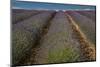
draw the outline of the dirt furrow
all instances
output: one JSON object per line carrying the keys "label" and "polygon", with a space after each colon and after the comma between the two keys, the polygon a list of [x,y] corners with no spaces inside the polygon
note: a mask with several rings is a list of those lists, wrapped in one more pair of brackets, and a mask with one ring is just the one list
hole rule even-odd
{"label": "dirt furrow", "polygon": [[85,16],[84,15],[80,15],[80,14],[74,11],[70,12],[67,12],[73,19],[77,24],[80,28],[83,33],[84,33],[88,40],[89,41],[95,45],[96,43],[96,22],[93,21],[89,19]]}
{"label": "dirt furrow", "polygon": [[28,59],[31,54],[31,50],[37,45],[37,43],[41,36],[42,30],[46,25],[47,27],[48,22],[52,16],[55,12],[53,11],[54,12],[50,11],[52,12],[47,12],[37,15],[34,17],[34,16],[28,19],[27,19],[24,21],[13,25],[12,30],[13,34],[12,35],[13,39],[12,37],[12,49],[13,47],[12,52],[13,57],[12,62],[13,65],[22,65],[26,64],[27,57]]}
{"label": "dirt furrow", "polygon": [[96,50],[94,45],[90,42],[88,40],[85,35],[81,30],[79,27],[70,15],[67,14],[68,17],[72,25],[73,30],[74,34],[75,35],[77,40],[78,40],[80,44],[80,48],[82,53],[83,58],[84,56],[83,60],[86,61],[92,61],[96,60]]}
{"label": "dirt furrow", "polygon": [[36,42],[34,48],[31,49],[31,54],[29,58],[27,58],[26,62],[25,60],[25,65],[29,65],[34,64],[34,61],[37,50],[38,47],[41,46],[40,39],[41,41],[42,37],[46,35],[51,24],[51,22],[50,22],[54,17],[56,13],[56,11],[52,16],[47,22],[47,23],[42,29],[42,31],[40,37]]}

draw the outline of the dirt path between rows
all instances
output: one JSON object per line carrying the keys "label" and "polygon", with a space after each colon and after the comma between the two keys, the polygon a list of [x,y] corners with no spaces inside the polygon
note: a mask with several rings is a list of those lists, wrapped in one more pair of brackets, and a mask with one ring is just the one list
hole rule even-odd
{"label": "dirt path between rows", "polygon": [[41,44],[40,43],[41,38],[45,35],[46,35],[51,24],[51,22],[50,22],[54,17],[56,13],[56,11],[48,21],[47,23],[49,23],[43,27],[40,38],[38,40],[37,38],[36,44],[37,45],[32,48],[34,49],[31,49],[31,54],[29,58],[27,58],[27,59],[24,63],[24,65],[29,65],[34,64],[34,60],[37,50],[38,52],[38,48]]}
{"label": "dirt path between rows", "polygon": [[72,34],[76,36],[75,40],[76,38],[78,40],[80,44],[80,48],[82,53],[83,59],[81,60],[86,61],[92,61],[96,60],[96,50],[94,44],[93,44],[87,40],[86,36],[85,35],[80,29],[79,27],[70,15],[66,14],[70,21],[73,29],[74,34]]}

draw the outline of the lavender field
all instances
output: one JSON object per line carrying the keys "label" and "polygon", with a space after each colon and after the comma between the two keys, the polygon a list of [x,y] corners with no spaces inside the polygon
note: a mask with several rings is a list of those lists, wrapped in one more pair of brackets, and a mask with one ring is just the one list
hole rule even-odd
{"label": "lavender field", "polygon": [[12,36],[12,64],[15,65],[30,65],[43,64],[62,63],[82,62],[89,61],[95,61],[96,59],[96,17],[96,13],[94,10],[86,11],[64,11],[46,10],[30,10],[16,9],[12,9]]}

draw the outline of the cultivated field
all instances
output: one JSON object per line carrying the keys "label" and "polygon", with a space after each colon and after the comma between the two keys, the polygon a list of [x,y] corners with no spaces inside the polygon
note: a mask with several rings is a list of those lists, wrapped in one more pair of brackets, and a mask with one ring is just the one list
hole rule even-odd
{"label": "cultivated field", "polygon": [[95,11],[68,11],[62,12],[64,11],[45,10],[28,10],[16,9],[12,9],[12,65],[27,65],[42,64],[59,63],[80,62],[91,61],[95,61],[96,59],[96,24],[95,15]]}

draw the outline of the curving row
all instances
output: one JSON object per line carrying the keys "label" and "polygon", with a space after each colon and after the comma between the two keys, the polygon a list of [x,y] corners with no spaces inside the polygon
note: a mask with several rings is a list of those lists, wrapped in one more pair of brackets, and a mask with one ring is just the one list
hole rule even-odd
{"label": "curving row", "polygon": [[39,15],[32,16],[32,17],[28,19],[13,25],[12,28],[12,48],[13,62],[12,60],[13,64],[17,65],[15,64],[20,64],[22,60],[23,62],[25,60],[28,55],[29,57],[30,51],[31,48],[35,46],[35,41],[40,37],[41,33],[43,27],[47,25],[45,24],[48,24],[48,22],[53,15],[55,13],[52,11],[48,12],[46,12],[38,14]]}
{"label": "curving row", "polygon": [[89,18],[95,22],[96,20],[96,11],[75,11]]}
{"label": "curving row", "polygon": [[17,13],[16,12],[14,13],[13,11],[12,16],[12,23],[15,24],[30,17],[32,16],[40,13],[39,11],[32,10],[29,10],[25,11]]}
{"label": "curving row", "polygon": [[95,37],[96,33],[95,30],[96,32],[96,25],[95,21],[93,21],[85,16],[82,15],[76,12],[72,11],[73,12],[67,12],[74,20],[78,25],[79,27],[86,36],[88,40],[94,44],[95,46],[96,42],[96,38],[95,40],[96,36]]}

